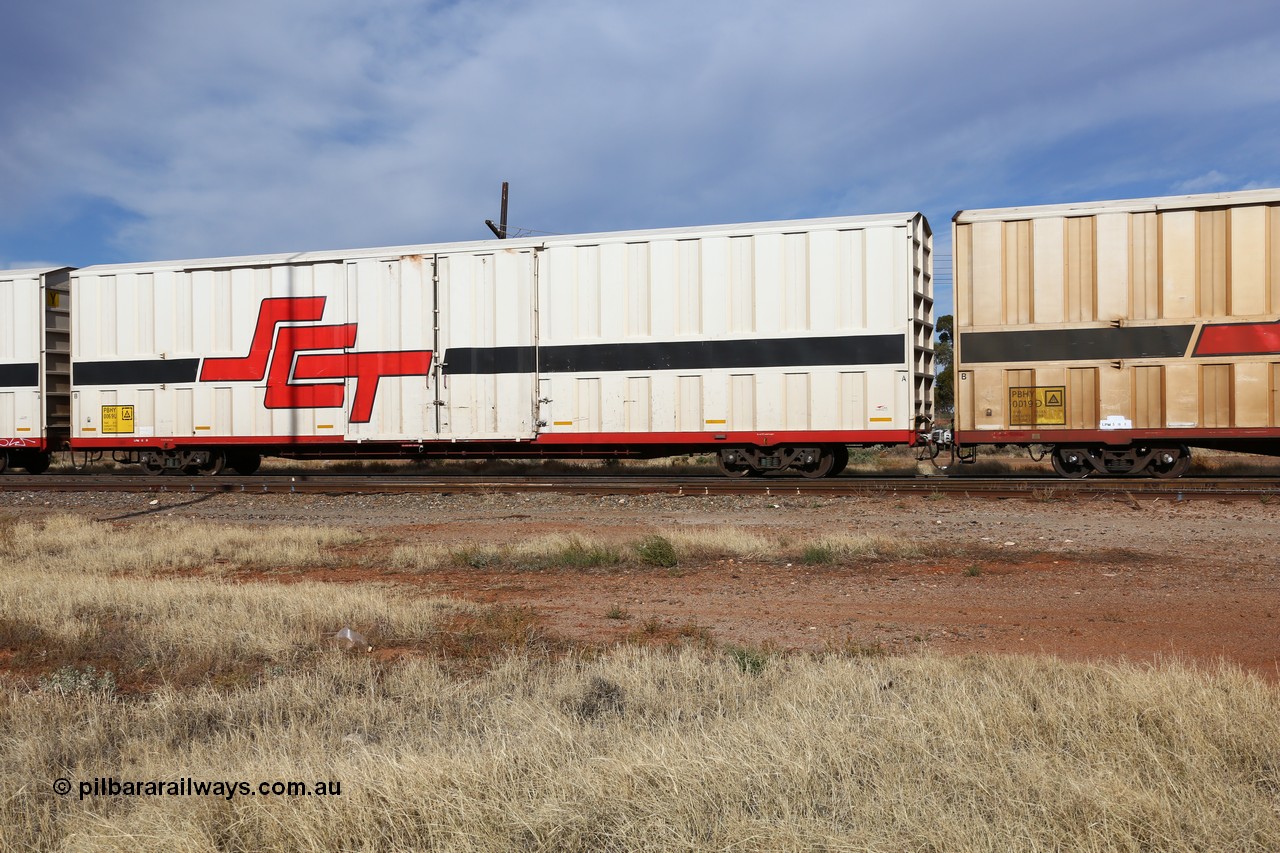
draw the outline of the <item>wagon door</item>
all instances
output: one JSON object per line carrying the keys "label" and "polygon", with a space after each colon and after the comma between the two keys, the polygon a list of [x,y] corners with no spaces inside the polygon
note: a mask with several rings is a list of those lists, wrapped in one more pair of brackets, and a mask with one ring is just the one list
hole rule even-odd
{"label": "wagon door", "polygon": [[[434,359],[435,261],[431,256],[409,255],[392,258],[362,259],[346,263],[345,325],[355,327],[354,344],[346,349],[345,438],[350,441],[422,441],[436,438]],[[296,371],[304,369],[300,361]]]}
{"label": "wagon door", "polygon": [[440,360],[436,368],[440,440],[495,441],[529,440],[535,436],[537,395],[536,276],[537,249],[531,248],[439,255],[438,260],[439,344]]}

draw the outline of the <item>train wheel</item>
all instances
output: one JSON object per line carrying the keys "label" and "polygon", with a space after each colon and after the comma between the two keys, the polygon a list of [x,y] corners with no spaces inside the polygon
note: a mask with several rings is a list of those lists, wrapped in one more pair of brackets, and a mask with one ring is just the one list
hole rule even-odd
{"label": "train wheel", "polygon": [[259,468],[261,461],[260,454],[250,452],[248,453],[237,453],[229,455],[226,460],[225,464],[230,467],[238,474],[242,476],[249,476],[255,473]]}
{"label": "train wheel", "polygon": [[1166,448],[1157,450],[1146,471],[1154,477],[1165,479],[1174,479],[1183,476],[1190,469],[1192,460],[1189,448],[1185,444],[1175,448]]}
{"label": "train wheel", "polygon": [[838,445],[834,450],[834,463],[831,469],[826,476],[831,477],[837,476],[844,471],[848,465],[850,458],[847,445]]}
{"label": "train wheel", "polygon": [[8,465],[8,455],[4,452],[0,452],[0,473],[2,473],[7,469]]}
{"label": "train wheel", "polygon": [[1062,477],[1072,479],[1081,479],[1087,477],[1093,470],[1087,459],[1087,452],[1081,449],[1067,448],[1055,448],[1052,455],[1051,460],[1054,470]]}
{"label": "train wheel", "polygon": [[829,447],[821,447],[815,460],[805,467],[799,467],[795,469],[804,477],[814,479],[829,476],[835,465],[836,455],[833,449]]}
{"label": "train wheel", "polygon": [[225,468],[226,462],[225,454],[219,451],[212,451],[210,457],[209,462],[200,469],[200,474],[206,476],[215,476],[221,474]]}
{"label": "train wheel", "polygon": [[754,469],[750,464],[744,460],[744,454],[736,451],[721,451],[716,458],[717,466],[723,475],[732,478],[741,478],[750,475]]}
{"label": "train wheel", "polygon": [[27,472],[33,475],[38,475],[47,471],[50,465],[51,459],[50,455],[46,453],[33,453],[26,457],[23,466]]}
{"label": "train wheel", "polygon": [[215,476],[221,473],[224,469],[226,461],[225,455],[219,451],[211,451],[208,459],[204,464],[190,466],[184,469],[185,473],[193,475],[208,476]]}
{"label": "train wheel", "polygon": [[162,457],[156,453],[143,453],[140,462],[141,466],[145,473],[156,476],[164,474],[165,470]]}

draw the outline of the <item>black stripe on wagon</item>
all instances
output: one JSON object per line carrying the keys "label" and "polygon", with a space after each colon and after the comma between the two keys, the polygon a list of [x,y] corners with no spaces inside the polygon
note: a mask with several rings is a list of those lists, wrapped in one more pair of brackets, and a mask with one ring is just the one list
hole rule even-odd
{"label": "black stripe on wagon", "polygon": [[0,387],[35,387],[39,385],[39,363],[22,363],[20,364],[0,364]]}
{"label": "black stripe on wagon", "polygon": [[135,360],[92,362],[74,362],[73,367],[73,385],[144,385],[174,383],[192,383],[196,381],[199,358],[185,359]]}
{"label": "black stripe on wagon", "polygon": [[1030,331],[970,332],[961,335],[960,354],[962,363],[1115,360],[1143,358],[1172,358],[1185,356],[1195,325],[1164,325],[1166,326],[1074,329],[1051,329]]}
{"label": "black stripe on wagon", "polygon": [[[905,362],[905,340],[901,334],[715,341],[654,342],[547,346],[537,349],[539,373],[730,369],[805,366],[893,364]],[[534,348],[530,346],[485,348],[450,348],[445,354],[445,372],[452,374],[490,374],[532,372],[534,368]]]}

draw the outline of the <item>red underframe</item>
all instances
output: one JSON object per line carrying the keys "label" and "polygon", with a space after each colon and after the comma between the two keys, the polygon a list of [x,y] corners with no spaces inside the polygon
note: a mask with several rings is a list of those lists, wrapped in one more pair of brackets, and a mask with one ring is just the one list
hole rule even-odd
{"label": "red underframe", "polygon": [[1057,429],[1015,430],[956,430],[953,435],[956,445],[993,444],[1091,444],[1125,446],[1138,442],[1165,440],[1182,442],[1200,439],[1280,439],[1280,428],[1268,427],[1251,428],[1210,428],[1099,430]]}
{"label": "red underframe", "polygon": [[17,441],[30,442],[19,445],[0,445],[0,451],[17,450],[42,452],[48,449],[48,444],[47,440],[43,438],[37,439],[25,439],[20,437],[12,436],[8,439]]}
{"label": "red underframe", "polygon": [[530,440],[500,439],[469,439],[455,440],[424,437],[420,440],[399,438],[362,441],[349,440],[340,435],[328,436],[229,436],[153,437],[125,436],[70,439],[71,449],[113,449],[132,450],[149,448],[168,449],[181,446],[205,447],[233,445],[254,446],[269,450],[273,447],[286,448],[299,445],[328,445],[349,448],[362,446],[456,448],[463,452],[468,445],[505,445],[528,448],[597,448],[654,445],[707,448],[717,446],[758,446],[824,444],[914,444],[915,433],[909,430],[835,430],[831,431],[610,433],[543,433]]}

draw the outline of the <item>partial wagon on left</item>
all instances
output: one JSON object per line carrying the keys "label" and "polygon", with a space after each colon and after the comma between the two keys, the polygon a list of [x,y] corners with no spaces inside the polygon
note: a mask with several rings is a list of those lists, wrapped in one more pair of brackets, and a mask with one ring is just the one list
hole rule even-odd
{"label": "partial wagon on left", "polygon": [[49,466],[51,452],[65,446],[70,432],[70,268],[0,270],[0,473],[11,467],[42,474]]}

